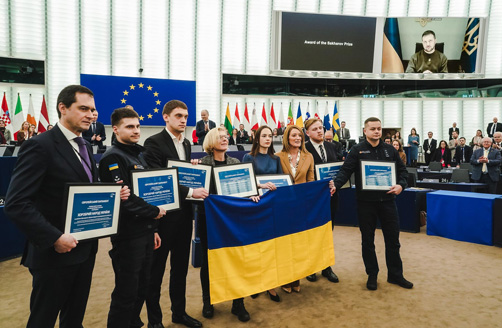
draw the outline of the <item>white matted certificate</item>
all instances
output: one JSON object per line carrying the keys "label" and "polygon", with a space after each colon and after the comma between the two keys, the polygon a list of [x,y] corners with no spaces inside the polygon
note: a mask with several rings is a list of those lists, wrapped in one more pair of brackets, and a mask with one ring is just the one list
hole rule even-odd
{"label": "white matted certificate", "polygon": [[106,237],[117,233],[120,205],[120,191],[122,186],[118,184],[108,184],[94,183],[92,184],[67,184],[67,193],[68,196],[65,219],[65,226],[64,233],[71,234],[76,240],[82,240]]}
{"label": "white matted certificate", "polygon": [[366,161],[362,160],[361,164],[362,190],[389,190],[392,186],[396,184],[396,169],[395,162],[379,161]]}
{"label": "white matted certificate", "polygon": [[216,191],[218,195],[223,195],[239,197],[249,197],[258,195],[256,180],[252,163],[241,163],[239,164],[233,164],[214,167],[213,169],[215,180]]}
{"label": "white matted certificate", "polygon": [[[344,162],[333,162],[331,163],[316,164],[315,166],[315,170],[316,180],[334,180],[340,169],[343,166]],[[350,179],[341,187],[342,189],[351,187],[350,183]]]}
{"label": "white matted certificate", "polygon": [[168,169],[136,170],[131,172],[132,178],[132,192],[143,199],[148,203],[155,206],[159,206],[168,211],[176,210],[180,208],[178,188],[178,176],[176,168],[166,168]]}
{"label": "white matted certificate", "polygon": [[[168,160],[168,168],[174,167],[178,169],[178,174],[179,184],[193,189],[204,188],[209,191],[211,179],[212,167],[211,165],[207,165],[201,164],[194,165],[189,162],[173,160]],[[203,201],[203,199],[187,198],[189,200]]]}
{"label": "white matted certificate", "polygon": [[[268,174],[266,175],[260,175],[256,176],[257,185],[258,184],[266,184],[267,182],[271,182],[277,187],[288,186],[293,185],[291,178],[289,174]],[[260,188],[259,191],[260,196],[268,192],[269,190],[265,188]]]}

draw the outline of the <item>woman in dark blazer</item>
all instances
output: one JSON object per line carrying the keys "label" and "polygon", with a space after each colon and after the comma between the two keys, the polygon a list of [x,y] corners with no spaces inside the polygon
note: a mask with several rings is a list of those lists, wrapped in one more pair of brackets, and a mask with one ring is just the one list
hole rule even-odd
{"label": "woman in dark blazer", "polygon": [[439,147],[436,150],[433,155],[431,159],[431,162],[441,162],[443,167],[450,167],[451,163],[451,153],[445,140],[441,140]]}

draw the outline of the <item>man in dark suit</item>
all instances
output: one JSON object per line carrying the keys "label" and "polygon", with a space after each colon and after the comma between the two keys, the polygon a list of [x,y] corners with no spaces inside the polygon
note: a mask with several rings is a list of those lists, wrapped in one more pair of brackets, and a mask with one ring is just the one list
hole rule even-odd
{"label": "man in dark suit", "polygon": [[248,132],[244,130],[244,124],[240,124],[239,127],[239,129],[237,137],[237,144],[243,144],[247,143],[249,136],[248,137]]}
{"label": "man in dark suit", "polygon": [[53,129],[24,142],[20,150],[18,159],[12,178],[6,200],[5,213],[27,237],[27,244],[21,262],[28,267],[33,277],[29,317],[27,327],[53,327],[59,314],[60,327],[81,327],[87,303],[98,244],[97,240],[85,241],[78,241],[71,235],[63,232],[65,228],[65,189],[67,183],[96,182],[98,177],[97,169],[89,146],[81,136],[82,132],[88,129],[92,121],[92,112],[96,109],[92,91],[80,85],[69,85],[62,90],[57,98],[58,123]]}
{"label": "man in dark suit", "polygon": [[466,145],[466,140],[463,136],[459,139],[460,145],[456,147],[455,155],[457,166],[458,167],[460,167],[460,163],[469,163],[473,152],[472,148],[470,146]]}
{"label": "man in dark suit", "polygon": [[492,138],[494,133],[497,132],[502,132],[502,123],[498,123],[498,119],[499,118],[495,117],[493,118],[493,122],[489,123],[487,127],[487,131],[488,137]]}
{"label": "man in dark suit", "polygon": [[502,157],[500,151],[492,148],[492,139],[486,136],[482,141],[483,148],[478,149],[474,151],[470,160],[472,167],[473,165],[472,174],[472,179],[477,182],[486,183],[488,186],[489,193],[496,194],[497,184],[500,178],[500,166]]}
{"label": "man in dark suit", "polygon": [[428,139],[425,139],[423,145],[423,149],[425,153],[425,157],[426,165],[430,165],[429,164],[434,153],[437,147],[437,140],[433,138],[433,134],[430,130],[428,133]]}
{"label": "man in dark suit", "polygon": [[216,123],[210,120],[209,119],[209,113],[206,109],[202,110],[201,115],[202,120],[198,121],[196,124],[196,135],[199,139],[198,138],[198,143],[199,145],[203,145],[203,143],[205,136],[211,129],[216,127]]}
{"label": "man in dark suit", "polygon": [[[330,162],[342,161],[342,155],[334,143],[324,141],[324,128],[321,120],[316,118],[310,118],[305,123],[306,133],[310,139],[305,145],[307,150],[312,154],[315,164],[320,164]],[[339,279],[330,266],[321,271],[323,275],[330,281],[335,283],[339,282]],[[334,226],[334,219],[338,203],[338,197],[336,194],[332,196],[330,201],[331,211],[332,229]],[[307,280],[313,282],[317,280],[316,272],[313,274],[308,276]]]}
{"label": "man in dark suit", "polygon": [[[203,199],[208,196],[208,191],[203,188],[193,189],[179,185],[181,209],[170,213],[164,218],[160,220],[158,231],[163,244],[154,253],[150,283],[146,301],[149,322],[148,327],[157,328],[162,328],[162,311],[160,305],[161,286],[169,253],[171,253],[170,261],[171,267],[169,289],[171,301],[172,319],[173,323],[181,323],[188,327],[202,327],[201,323],[187,314],[185,310],[186,304],[185,294],[186,290],[186,277],[188,269],[193,222],[192,204],[186,198],[194,198]],[[145,152],[145,159],[148,165],[153,168],[166,168],[168,160],[175,160],[190,161],[191,151],[190,142],[183,136],[188,116],[188,110],[186,104],[177,100],[172,100],[165,104],[163,111],[163,117],[167,127],[160,132],[150,137],[144,142]]]}
{"label": "man in dark suit", "polygon": [[458,126],[457,128],[457,123],[455,122],[453,122],[452,127],[449,128],[449,140],[452,140],[453,138],[453,132],[457,132],[457,135],[460,135],[459,130]]}
{"label": "man in dark suit", "polygon": [[93,121],[91,124],[90,128],[82,133],[82,137],[86,140],[92,145],[97,145],[99,149],[103,149],[104,148],[103,143],[106,139],[106,134],[104,125],[100,122],[97,121],[98,117],[98,113],[96,109],[93,113]]}

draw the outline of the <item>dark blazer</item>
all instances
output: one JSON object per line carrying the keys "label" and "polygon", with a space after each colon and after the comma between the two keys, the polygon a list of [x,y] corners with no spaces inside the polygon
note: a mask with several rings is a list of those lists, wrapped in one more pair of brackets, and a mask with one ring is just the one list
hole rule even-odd
{"label": "dark blazer", "polygon": [[[86,140],[92,145],[97,145],[99,148],[103,148],[103,143],[106,139],[105,127],[104,126],[101,122],[97,121],[96,124],[96,130],[93,134],[92,127],[92,123],[91,125],[89,129],[90,130],[85,131],[82,133],[82,137]],[[98,135],[101,137],[101,141],[94,140],[91,140],[94,134]]]}
{"label": "dark blazer", "polygon": [[232,134],[229,138],[229,145],[236,145],[240,143],[239,141],[239,137],[237,135],[235,142],[233,137]]}
{"label": "dark blazer", "polygon": [[[82,241],[72,250],[68,253],[60,254],[55,251],[53,245],[64,232],[66,198],[65,193],[66,183],[75,183],[90,182],[78,156],[57,125],[54,128],[34,138],[26,140],[20,150],[17,163],[13,173],[6,200],[5,213],[27,237],[28,241],[21,263],[32,269],[52,269],[82,263],[97,251],[97,241]],[[87,146],[93,172],[93,181],[97,181],[98,175],[96,165],[89,146]]]}
{"label": "dark blazer", "polygon": [[[491,133],[492,128],[494,123],[492,122],[490,123],[489,123],[487,127],[487,131],[488,137],[493,137],[493,135]],[[498,122],[497,121],[497,125],[495,129],[495,132],[502,132],[502,123]]]}
{"label": "dark blazer", "polygon": [[[501,152],[492,148],[489,149],[488,157],[489,163],[486,164],[489,176],[491,180],[495,182],[500,180],[500,166],[502,158],[501,156]],[[472,172],[472,179],[476,181],[481,179],[483,163],[479,163],[478,159],[484,155],[484,148],[481,148],[474,151],[471,157],[470,162],[473,167]]]}
{"label": "dark blazer", "polygon": [[[241,133],[240,129],[237,136],[237,143],[240,144],[245,144],[248,140],[249,137],[247,131],[243,130]],[[242,133],[242,137],[241,135]]]}
{"label": "dark blazer", "polygon": [[444,159],[444,166],[446,167],[449,165],[451,165],[451,152],[449,148],[445,148],[445,151],[443,156],[442,154],[442,150],[441,148],[437,148],[433,155],[431,159],[432,162],[441,162],[442,159]]}
{"label": "dark blazer", "polygon": [[428,138],[424,140],[423,145],[423,149],[425,153],[426,151],[430,149],[431,156],[433,155],[437,147],[437,140],[435,139],[431,139],[431,143],[429,146],[429,140]]}
{"label": "dark blazer", "polygon": [[452,134],[452,133],[456,131],[458,134],[459,135],[460,135],[459,130],[459,129],[457,126],[456,128],[450,127],[449,130],[449,140],[453,139]]}
{"label": "dark blazer", "polygon": [[[204,140],[205,136],[207,133],[205,130],[205,125],[203,120],[201,120],[196,123],[196,135],[199,139],[197,144],[202,145]],[[216,127],[216,123],[210,120],[208,121],[209,129],[210,130]]]}
{"label": "dark blazer", "polygon": [[464,156],[465,160],[462,160],[462,151],[461,146],[457,146],[456,148],[455,155],[456,162],[457,164],[464,163],[469,163],[473,152],[472,148],[469,146],[465,145],[464,148]]}

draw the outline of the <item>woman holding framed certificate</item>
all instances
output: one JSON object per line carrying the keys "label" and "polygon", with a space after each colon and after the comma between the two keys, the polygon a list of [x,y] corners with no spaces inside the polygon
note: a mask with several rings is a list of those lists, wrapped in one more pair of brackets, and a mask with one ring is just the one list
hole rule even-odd
{"label": "woman holding framed certificate", "polygon": [[[256,132],[256,137],[253,142],[251,151],[249,154],[245,154],[243,158],[243,162],[252,162],[257,175],[272,174],[282,174],[283,172],[279,157],[274,155],[274,149],[272,144],[273,136],[272,130],[266,125],[260,126]],[[272,301],[280,302],[280,297],[274,289],[271,289],[266,292]],[[268,182],[267,183],[258,185],[259,188],[266,189],[271,191],[276,189],[275,183]],[[259,294],[255,294],[251,297],[255,297]]]}
{"label": "woman holding framed certificate", "polygon": [[[204,139],[203,148],[207,155],[201,159],[201,164],[211,165],[214,167],[230,164],[237,164],[241,162],[237,159],[229,156],[225,153],[228,149],[229,141],[226,128],[221,127],[210,129]],[[202,315],[206,318],[212,318],[214,315],[214,309],[210,299],[208,261],[208,251],[207,228],[206,223],[205,208],[203,203],[197,205],[197,232],[200,238],[202,249],[202,259],[200,277],[202,290],[203,306]],[[240,321],[244,322],[250,320],[249,314],[245,308],[243,298],[233,300],[232,310],[232,314],[236,315]],[[210,194],[215,194],[215,187],[213,183],[210,190]]]}
{"label": "woman holding framed certificate", "polygon": [[[293,180],[294,184],[303,183],[314,181],[314,160],[312,155],[305,149],[305,138],[303,133],[299,127],[295,125],[290,125],[285,130],[282,143],[283,147],[281,151],[275,154],[280,160],[283,172],[289,174]],[[294,291],[298,293],[300,292],[300,281],[298,280],[289,284],[283,285],[281,288],[287,293]]]}

